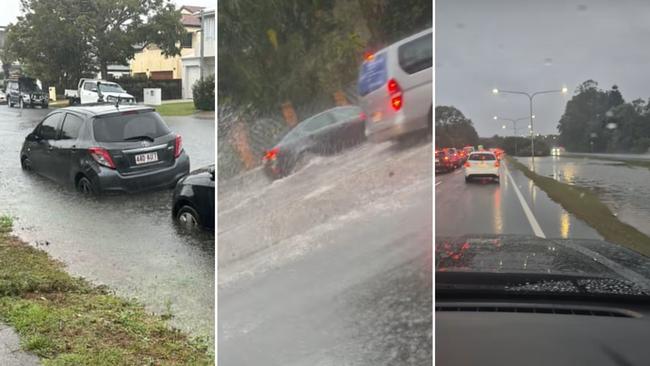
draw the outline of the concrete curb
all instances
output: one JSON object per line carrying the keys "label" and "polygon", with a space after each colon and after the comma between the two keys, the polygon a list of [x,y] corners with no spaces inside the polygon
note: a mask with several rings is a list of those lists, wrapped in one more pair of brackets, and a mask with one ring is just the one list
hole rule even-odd
{"label": "concrete curb", "polygon": [[20,347],[20,340],[14,329],[4,324],[0,323],[0,365],[7,366],[37,366],[41,364],[39,358],[32,354],[22,351]]}

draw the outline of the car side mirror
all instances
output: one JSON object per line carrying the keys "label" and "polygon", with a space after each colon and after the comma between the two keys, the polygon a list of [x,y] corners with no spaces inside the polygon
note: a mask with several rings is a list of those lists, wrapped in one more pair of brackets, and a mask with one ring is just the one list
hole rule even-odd
{"label": "car side mirror", "polygon": [[30,133],[27,137],[28,142],[29,141],[32,141],[37,142],[41,140],[41,138],[38,134],[34,133]]}

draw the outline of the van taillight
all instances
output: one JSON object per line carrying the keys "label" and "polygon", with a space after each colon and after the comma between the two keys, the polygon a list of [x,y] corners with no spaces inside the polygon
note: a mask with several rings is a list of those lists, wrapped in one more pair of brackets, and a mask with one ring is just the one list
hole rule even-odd
{"label": "van taillight", "polygon": [[182,138],[180,135],[176,135],[174,149],[174,157],[177,158],[179,157],[182,151]]}
{"label": "van taillight", "polygon": [[266,153],[263,158],[263,161],[272,161],[276,159],[279,151],[279,147],[278,149],[277,147],[272,149],[267,152]]}
{"label": "van taillight", "polygon": [[106,149],[98,147],[92,147],[88,149],[88,151],[93,159],[99,164],[105,166],[109,168],[115,169],[115,165],[110,155]]}
{"label": "van taillight", "polygon": [[400,86],[398,82],[394,79],[390,79],[387,83],[387,88],[391,98],[390,103],[393,109],[397,111],[401,109],[403,104],[402,91]]}

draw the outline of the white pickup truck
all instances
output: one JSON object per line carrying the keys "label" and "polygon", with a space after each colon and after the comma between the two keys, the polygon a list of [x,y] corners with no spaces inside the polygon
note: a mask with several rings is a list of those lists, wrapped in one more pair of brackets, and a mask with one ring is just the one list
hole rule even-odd
{"label": "white pickup truck", "polygon": [[79,104],[84,104],[102,102],[133,104],[136,102],[135,97],[129,94],[117,83],[103,80],[81,78],[79,81],[77,90],[66,89],[64,93],[65,97],[69,100],[70,105]]}

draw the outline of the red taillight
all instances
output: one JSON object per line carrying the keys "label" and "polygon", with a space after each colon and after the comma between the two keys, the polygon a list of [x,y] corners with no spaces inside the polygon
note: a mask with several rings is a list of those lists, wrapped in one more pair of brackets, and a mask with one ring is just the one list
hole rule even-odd
{"label": "red taillight", "polygon": [[387,83],[387,88],[389,93],[391,97],[391,101],[390,101],[392,108],[396,111],[400,110],[403,104],[402,91],[400,86],[395,79],[390,79]]}
{"label": "red taillight", "polygon": [[106,149],[98,147],[92,147],[88,149],[88,150],[93,159],[99,164],[110,168],[115,169],[115,165],[110,155]]}
{"label": "red taillight", "polygon": [[276,147],[268,151],[263,158],[263,160],[267,161],[271,161],[276,159],[279,151],[279,148]]}
{"label": "red taillight", "polygon": [[468,168],[469,167],[471,166],[468,160],[466,163],[465,161],[464,167]]}
{"label": "red taillight", "polygon": [[364,59],[367,61],[372,61],[374,58],[374,54],[370,52],[365,52],[364,55]]}
{"label": "red taillight", "polygon": [[449,160],[449,158],[450,157],[446,156],[445,155],[444,160]]}
{"label": "red taillight", "polygon": [[182,151],[182,137],[179,135],[177,135],[175,139],[174,152],[174,157],[177,158],[179,157]]}
{"label": "red taillight", "polygon": [[359,116],[359,117],[361,121],[365,121],[367,117],[365,113],[363,112],[361,112]]}
{"label": "red taillight", "polygon": [[500,165],[499,161],[497,160],[494,165],[495,167],[499,167]]}

